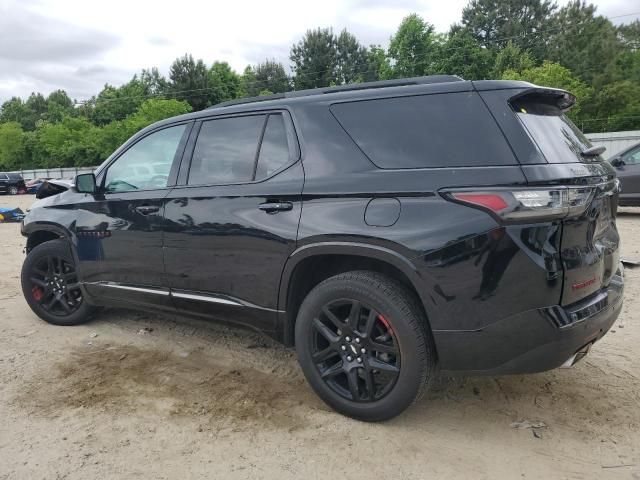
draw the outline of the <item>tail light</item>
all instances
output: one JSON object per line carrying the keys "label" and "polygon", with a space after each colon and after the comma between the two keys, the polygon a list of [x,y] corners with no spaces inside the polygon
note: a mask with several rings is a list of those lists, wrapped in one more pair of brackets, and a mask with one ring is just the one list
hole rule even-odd
{"label": "tail light", "polygon": [[449,200],[464,204],[485,210],[505,222],[524,222],[563,218],[577,216],[583,213],[590,203],[596,190],[592,185],[587,187],[570,187],[532,188],[513,190],[469,190],[450,191],[442,194]]}

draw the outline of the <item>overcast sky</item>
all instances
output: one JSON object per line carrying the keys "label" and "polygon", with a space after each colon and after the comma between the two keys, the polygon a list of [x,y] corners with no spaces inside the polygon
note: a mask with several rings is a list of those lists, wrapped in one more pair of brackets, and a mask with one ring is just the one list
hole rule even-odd
{"label": "overcast sky", "polygon": [[[173,59],[188,52],[210,64],[215,60],[227,61],[240,73],[246,65],[274,57],[289,67],[288,50],[310,28],[331,26],[336,31],[346,28],[358,37],[363,44],[386,44],[404,16],[415,11],[443,32],[460,19],[461,11],[467,0],[283,0],[198,1],[192,0],[165,2],[157,0],[111,0],[104,2],[85,0],[0,0],[0,102],[16,95],[24,97],[34,90],[47,94],[58,88],[66,90],[74,99],[83,100],[97,93],[105,83],[121,85],[142,69],[157,66],[165,75]],[[600,13],[609,17],[640,11],[640,0],[596,0]],[[615,20],[626,22],[640,17],[636,15]]]}

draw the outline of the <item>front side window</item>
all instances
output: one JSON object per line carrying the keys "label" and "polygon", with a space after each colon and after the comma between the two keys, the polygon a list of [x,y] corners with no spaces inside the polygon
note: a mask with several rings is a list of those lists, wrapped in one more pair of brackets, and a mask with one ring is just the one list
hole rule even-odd
{"label": "front side window", "polygon": [[106,175],[105,186],[106,192],[119,192],[154,189],[167,187],[168,175],[187,125],[185,124],[163,129],[146,136],[131,147],[116,160],[108,169]]}
{"label": "front side window", "polygon": [[633,150],[625,155],[622,160],[623,160],[626,165],[633,165],[640,164],[640,148],[636,148],[638,149]]}
{"label": "front side window", "polygon": [[188,180],[188,185],[224,184],[251,181],[254,175],[254,169],[258,147],[264,124],[265,115],[253,115],[255,116],[235,117],[211,120],[203,123],[198,136],[194,150]]}

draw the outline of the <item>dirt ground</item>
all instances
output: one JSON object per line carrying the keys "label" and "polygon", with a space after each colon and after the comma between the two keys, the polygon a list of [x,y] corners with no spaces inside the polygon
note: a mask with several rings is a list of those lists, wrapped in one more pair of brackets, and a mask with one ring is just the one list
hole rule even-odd
{"label": "dirt ground", "polygon": [[[89,324],[77,327],[53,327],[38,319],[25,304],[18,284],[24,242],[17,224],[0,224],[0,479],[79,479],[304,478],[311,479],[342,475],[349,479],[392,478],[404,479],[441,478],[567,478],[640,479],[640,269],[627,269],[625,303],[621,317],[608,335],[596,345],[588,357],[573,368],[533,375],[489,378],[444,379],[421,402],[396,419],[382,424],[364,424],[333,413],[310,391],[297,365],[294,352],[256,334],[190,319],[111,309]],[[640,260],[640,209],[621,209],[618,224],[623,238],[623,257]],[[1,197],[0,206],[29,206],[33,196]],[[514,422],[529,422],[539,428],[514,428]]]}

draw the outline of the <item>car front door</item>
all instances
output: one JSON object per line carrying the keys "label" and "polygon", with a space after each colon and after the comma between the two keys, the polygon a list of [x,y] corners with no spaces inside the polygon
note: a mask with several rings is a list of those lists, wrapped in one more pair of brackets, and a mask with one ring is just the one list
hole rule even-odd
{"label": "car front door", "polygon": [[273,330],[276,322],[279,281],[287,258],[295,248],[298,224],[300,216],[303,174],[298,144],[288,112],[272,112],[259,114],[210,119],[194,126],[194,132],[198,129],[197,139],[191,139],[186,151],[192,150],[191,162],[180,173],[179,184],[168,195],[165,210],[165,266],[174,304],[179,309],[259,327],[264,330]]}
{"label": "car front door", "polygon": [[81,203],[82,209],[78,212],[76,225],[77,249],[80,271],[88,292],[103,297],[138,303],[170,307],[169,293],[164,277],[162,242],[162,223],[165,198],[170,191],[171,169],[175,170],[174,181],[191,125],[184,123],[155,130],[139,139],[118,156],[98,177],[99,191],[90,201]]}
{"label": "car front door", "polygon": [[640,146],[639,146],[623,154],[620,158],[621,161],[616,165],[617,173],[621,183],[622,191],[620,196],[622,200],[631,201],[635,203],[640,203]]}

